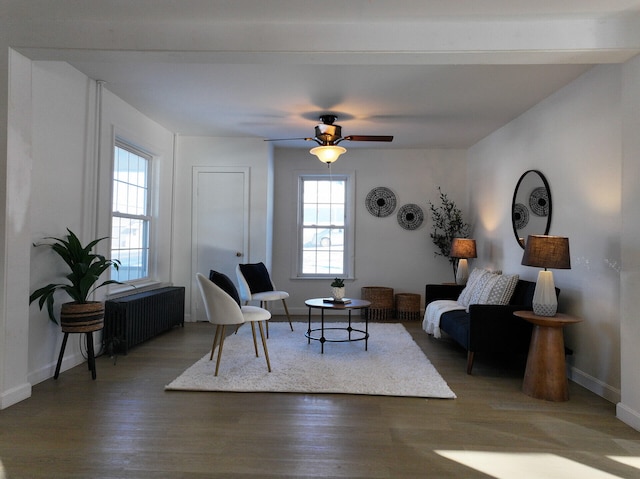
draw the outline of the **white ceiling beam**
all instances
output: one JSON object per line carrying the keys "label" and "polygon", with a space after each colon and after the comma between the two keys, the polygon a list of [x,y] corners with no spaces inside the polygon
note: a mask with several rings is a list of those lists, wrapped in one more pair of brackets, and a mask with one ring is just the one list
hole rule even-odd
{"label": "white ceiling beam", "polygon": [[312,21],[295,23],[203,22],[150,22],[141,20],[117,22],[101,21],[84,22],[80,24],[59,19],[55,21],[35,20],[19,25],[10,22],[8,35],[13,47],[34,59],[57,60],[73,58],[80,61],[83,56],[119,52],[134,56],[141,52],[155,54],[154,61],[249,63],[332,64],[531,64],[554,63],[622,63],[640,52],[640,14],[602,18],[516,19],[447,21],[353,23]]}

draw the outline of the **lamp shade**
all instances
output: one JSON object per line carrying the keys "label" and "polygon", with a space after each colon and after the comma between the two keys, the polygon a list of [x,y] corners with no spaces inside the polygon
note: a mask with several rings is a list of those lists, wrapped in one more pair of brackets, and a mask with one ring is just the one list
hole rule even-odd
{"label": "lamp shade", "polygon": [[556,269],[571,269],[569,249],[569,240],[565,237],[541,235],[529,235],[527,239],[521,264],[528,266]]}
{"label": "lamp shade", "polygon": [[476,243],[474,239],[462,238],[454,238],[452,242],[450,256],[454,258],[477,258],[476,247]]}
{"label": "lamp shade", "polygon": [[326,146],[319,146],[311,149],[310,152],[311,154],[316,155],[321,162],[328,164],[335,162],[339,157],[339,156],[347,151],[344,147],[333,145]]}

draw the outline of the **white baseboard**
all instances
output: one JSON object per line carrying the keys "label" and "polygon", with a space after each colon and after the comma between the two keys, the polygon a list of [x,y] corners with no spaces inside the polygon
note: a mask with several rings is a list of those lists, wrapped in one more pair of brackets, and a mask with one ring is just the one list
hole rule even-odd
{"label": "white baseboard", "polygon": [[640,412],[634,410],[619,402],[616,406],[616,417],[623,422],[636,430],[640,431]]}
{"label": "white baseboard", "polygon": [[[37,384],[53,377],[55,373],[55,368],[57,364],[57,359],[56,362],[52,362],[29,374],[28,378],[31,384]],[[61,364],[60,374],[67,370],[86,362],[87,360],[80,352],[70,355],[65,352],[65,355]],[[96,355],[99,350],[99,346],[95,346]]]}
{"label": "white baseboard", "polygon": [[32,387],[31,383],[24,383],[20,385],[3,392],[0,396],[0,409],[4,409],[9,407],[17,403],[30,397],[32,391]]}
{"label": "white baseboard", "polygon": [[568,370],[568,378],[578,384],[584,387],[595,394],[615,404],[619,402],[621,397],[621,391],[578,369],[574,367],[570,367]]}

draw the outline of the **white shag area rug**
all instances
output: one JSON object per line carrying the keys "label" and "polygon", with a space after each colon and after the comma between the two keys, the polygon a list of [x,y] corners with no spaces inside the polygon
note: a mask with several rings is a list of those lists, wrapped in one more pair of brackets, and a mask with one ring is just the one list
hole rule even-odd
{"label": "white shag area rug", "polygon": [[[324,354],[321,354],[320,342],[312,340],[310,345],[305,335],[308,323],[296,322],[292,333],[287,322],[270,323],[270,334],[267,344],[273,372],[268,372],[257,329],[260,357],[256,358],[249,324],[225,339],[218,377],[214,376],[217,350],[213,360],[209,360],[210,351],[176,379],[166,386],[166,390],[251,392],[332,393],[439,398],[452,399],[456,396],[403,326],[397,323],[370,323],[368,347],[366,352],[364,341],[324,343]],[[346,338],[347,331],[325,331],[325,338]],[[325,323],[327,327],[345,327],[347,323]],[[364,325],[358,322],[353,324],[354,328],[364,329]],[[312,328],[319,326],[314,322]]]}

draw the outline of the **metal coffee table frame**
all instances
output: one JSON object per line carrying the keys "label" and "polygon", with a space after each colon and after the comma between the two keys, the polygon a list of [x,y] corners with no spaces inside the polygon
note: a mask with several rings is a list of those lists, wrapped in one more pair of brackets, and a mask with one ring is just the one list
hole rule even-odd
{"label": "metal coffee table frame", "polygon": [[[308,328],[305,335],[308,339],[308,344],[313,340],[321,342],[321,353],[324,354],[324,342],[344,342],[365,341],[365,351],[368,351],[368,340],[369,336],[368,329],[368,315],[365,310],[364,330],[352,327],[352,321],[351,314],[353,309],[368,309],[371,304],[369,301],[357,299],[351,299],[349,303],[344,304],[338,303],[325,302],[323,298],[306,299],[305,304],[309,307],[308,318]],[[348,310],[348,325],[346,328],[342,327],[325,327],[324,314],[325,310],[341,311]],[[312,309],[321,309],[321,324],[320,328],[311,328],[311,313]],[[329,330],[335,330],[346,331],[347,335],[346,339],[331,339],[326,337],[324,332]],[[313,332],[320,332],[320,336],[314,336]],[[354,336],[353,333],[359,333]]]}

